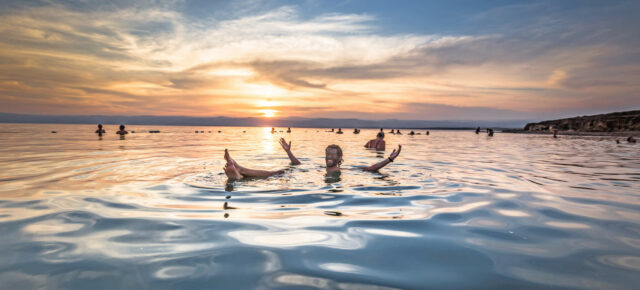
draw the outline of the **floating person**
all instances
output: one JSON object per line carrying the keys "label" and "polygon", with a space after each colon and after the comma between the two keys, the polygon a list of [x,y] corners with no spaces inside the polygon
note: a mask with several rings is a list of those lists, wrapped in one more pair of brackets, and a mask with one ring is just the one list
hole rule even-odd
{"label": "floating person", "polygon": [[218,130],[218,133],[222,133],[222,131],[220,130]]}
{"label": "floating person", "polygon": [[54,134],[58,132],[56,131],[51,131],[51,133],[55,133]]}
{"label": "floating person", "polygon": [[493,129],[489,129],[489,127],[487,130],[489,138],[490,136],[491,138],[494,134],[494,133]]}
{"label": "floating person", "polygon": [[384,151],[385,149],[384,133],[382,132],[378,132],[376,139],[373,139],[367,142],[364,147],[370,149],[375,149],[378,151]]}
{"label": "floating person", "polygon": [[116,134],[123,136],[129,133],[125,130],[125,125],[120,125],[119,127],[119,131],[116,132]]}
{"label": "floating person", "polygon": [[402,134],[398,128],[396,131],[396,134]]}
{"label": "floating person", "polygon": [[558,130],[555,128],[554,127],[552,131],[553,133],[553,138],[557,138]]}
{"label": "floating person", "polygon": [[360,133],[360,129],[355,128],[353,133],[355,134],[359,134]]}
{"label": "floating person", "polygon": [[380,128],[380,132],[383,132],[383,128]]}
{"label": "floating person", "polygon": [[430,132],[428,131],[426,131],[426,135],[430,135]]}
{"label": "floating person", "polygon": [[198,129],[197,131],[196,129],[195,133],[199,133]]}
{"label": "floating person", "polygon": [[96,133],[101,137],[103,133],[107,133],[106,132],[103,128],[103,125],[101,124],[96,125],[98,126],[98,129],[94,132]]}
{"label": "floating person", "polygon": [[388,133],[392,134],[395,134],[394,129],[390,129],[392,130]]}
{"label": "floating person", "polygon": [[620,141],[617,139],[615,140],[616,144],[620,144]]}
{"label": "floating person", "polygon": [[271,128],[271,133],[274,134],[272,133],[276,133],[276,131],[274,127]]}
{"label": "floating person", "polygon": [[288,127],[287,133],[291,133],[291,129],[292,128]]}
{"label": "floating person", "polygon": [[330,132],[335,132],[334,128],[332,128]]}
{"label": "floating person", "polygon": [[630,136],[627,138],[627,142],[630,143],[637,143],[636,139],[632,136]]}
{"label": "floating person", "polygon": [[410,131],[409,135],[415,135],[415,132],[414,131]]}
{"label": "floating person", "polygon": [[[224,156],[226,163],[223,169],[228,178],[238,180],[245,178],[262,178],[269,177],[274,175],[283,174],[286,170],[276,170],[274,171],[249,169],[238,164],[230,155],[226,148]],[[343,157],[342,149],[337,145],[333,144],[326,147],[325,152],[325,162],[327,175],[339,174],[341,165],[343,161],[342,157]],[[356,168],[365,171],[374,172],[393,162],[400,154],[402,147],[400,144],[397,150],[394,149],[390,156],[384,160],[370,166]],[[285,139],[281,138],[280,140],[280,144],[287,154],[290,160],[292,165],[298,165],[302,163],[295,157],[291,151],[291,142],[287,143]]]}
{"label": "floating person", "polygon": [[479,133],[481,129],[480,127],[477,127],[475,133],[475,134],[479,134]]}
{"label": "floating person", "polygon": [[337,134],[343,134],[343,132],[340,127],[336,133]]}

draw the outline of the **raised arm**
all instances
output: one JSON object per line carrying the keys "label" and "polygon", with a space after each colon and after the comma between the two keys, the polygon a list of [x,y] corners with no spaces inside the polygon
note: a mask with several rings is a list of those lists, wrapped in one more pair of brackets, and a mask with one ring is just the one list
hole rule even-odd
{"label": "raised arm", "polygon": [[291,151],[291,140],[288,144],[284,138],[281,138],[280,140],[280,144],[287,154],[290,160],[292,165],[298,165],[302,163],[295,157]]}
{"label": "raised arm", "polygon": [[397,151],[395,148],[393,151],[390,156],[386,159],[380,162],[370,166],[362,168],[362,170],[369,171],[376,171],[394,161],[400,153],[403,146],[399,145]]}

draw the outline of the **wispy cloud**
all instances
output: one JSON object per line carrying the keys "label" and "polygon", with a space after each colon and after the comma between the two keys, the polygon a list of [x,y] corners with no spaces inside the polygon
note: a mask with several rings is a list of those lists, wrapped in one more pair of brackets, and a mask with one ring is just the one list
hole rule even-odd
{"label": "wispy cloud", "polygon": [[637,32],[624,28],[624,23],[600,21],[584,26],[576,18],[564,19],[558,15],[528,16],[527,12],[546,9],[544,4],[499,7],[470,18],[471,23],[522,15],[517,25],[477,33],[448,35],[434,34],[380,33],[378,15],[335,12],[304,18],[296,6],[282,6],[262,12],[254,9],[233,11],[233,17],[222,20],[211,18],[192,18],[179,9],[181,2],[159,2],[70,5],[51,3],[34,6],[16,4],[3,13],[0,28],[0,98],[5,112],[34,113],[110,113],[127,114],[256,116],[265,100],[277,102],[280,115],[328,116],[339,112],[400,118],[501,119],[543,115],[576,108],[637,107],[640,87],[634,79],[640,72],[640,55],[634,43],[621,36],[637,36]]}

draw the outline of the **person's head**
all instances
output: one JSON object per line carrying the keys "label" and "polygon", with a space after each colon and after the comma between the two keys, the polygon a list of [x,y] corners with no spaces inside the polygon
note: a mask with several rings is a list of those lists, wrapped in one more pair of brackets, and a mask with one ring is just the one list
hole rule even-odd
{"label": "person's head", "polygon": [[102,129],[103,125],[102,124],[98,124],[98,128],[101,129]]}
{"label": "person's head", "polygon": [[327,146],[325,150],[325,158],[326,166],[329,167],[339,166],[342,162],[342,156],[343,154],[341,148],[337,145],[334,144]]}
{"label": "person's head", "polygon": [[125,128],[125,126],[124,125],[120,125],[119,128],[120,130],[124,130]]}
{"label": "person's head", "polygon": [[377,137],[377,138],[382,139],[384,139],[384,135],[385,136],[383,132],[378,132]]}

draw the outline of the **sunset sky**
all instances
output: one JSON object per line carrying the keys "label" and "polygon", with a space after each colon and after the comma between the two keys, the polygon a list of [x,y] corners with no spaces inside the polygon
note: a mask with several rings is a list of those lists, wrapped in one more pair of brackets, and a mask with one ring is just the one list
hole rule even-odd
{"label": "sunset sky", "polygon": [[1,1],[0,10],[0,112],[36,114],[179,115],[185,116],[362,118],[367,119],[481,120],[543,119],[626,110],[640,109],[640,1],[220,1]]}

